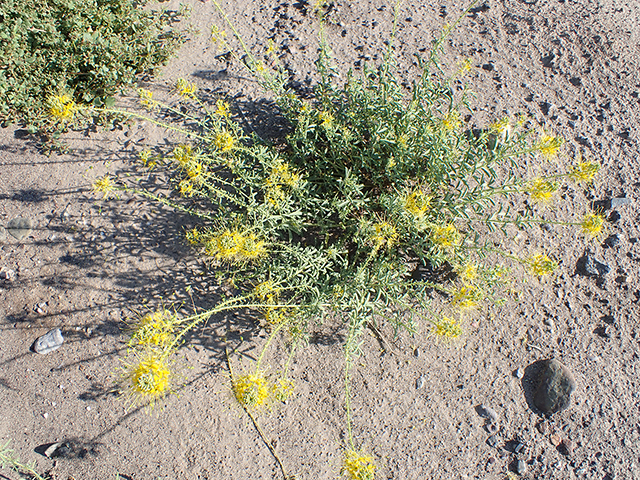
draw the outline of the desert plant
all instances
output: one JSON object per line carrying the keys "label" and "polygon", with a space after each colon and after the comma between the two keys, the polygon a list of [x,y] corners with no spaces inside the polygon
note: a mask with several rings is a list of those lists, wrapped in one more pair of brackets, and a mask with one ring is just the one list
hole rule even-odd
{"label": "desert plant", "polygon": [[25,0],[4,0],[0,5],[0,123],[18,122],[33,130],[50,130],[51,124],[45,97],[56,95],[65,95],[74,102],[99,106],[114,104],[113,95],[134,82],[139,74],[150,73],[166,62],[186,35],[170,27],[184,12],[156,11],[143,8],[148,1],[136,2],[128,0],[44,0],[34,9],[33,3]]}
{"label": "desert plant", "polygon": [[[524,156],[560,156],[562,140],[537,127],[525,117],[499,119],[479,130],[465,123],[462,112],[467,108],[465,92],[456,96],[453,85],[470,65],[466,61],[448,76],[439,69],[437,59],[443,40],[455,23],[435,42],[431,55],[420,62],[422,74],[407,91],[399,84],[391,45],[378,68],[366,67],[360,76],[351,71],[340,85],[323,35],[318,63],[319,80],[309,101],[287,88],[287,77],[270,48],[256,57],[240,40],[245,64],[275,97],[278,110],[291,122],[288,137],[274,144],[244,133],[231,114],[234,109],[221,98],[210,107],[199,99],[196,85],[182,79],[176,83],[179,107],[154,100],[152,91],[139,90],[142,105],[153,111],[167,111],[186,122],[163,125],[184,135],[185,142],[164,153],[140,152],[140,160],[145,166],[173,173],[175,196],[163,198],[108,176],[97,180],[93,188],[106,197],[117,191],[131,191],[170,205],[201,219],[203,225],[185,232],[185,239],[218,271],[218,275],[243,292],[206,311],[186,318],[160,311],[136,323],[124,376],[134,397],[153,402],[171,391],[171,359],[186,333],[218,311],[250,307],[260,314],[271,337],[251,370],[238,374],[230,368],[233,395],[244,408],[253,412],[291,394],[294,385],[287,377],[288,363],[270,377],[262,362],[274,336],[286,333],[290,359],[307,340],[310,325],[330,315],[345,319],[346,452],[343,472],[355,479],[374,478],[374,459],[357,447],[351,427],[350,374],[367,328],[381,336],[379,326],[389,321],[395,330],[413,332],[426,325],[431,334],[450,340],[462,334],[464,313],[499,299],[510,269],[520,267],[537,276],[550,275],[559,263],[540,249],[520,258],[509,250],[507,228],[530,228],[541,223],[561,223],[541,218],[542,208],[517,209],[512,205],[549,202],[564,180],[591,182],[599,167],[595,162],[576,160],[567,171],[529,178],[516,160]],[[597,236],[605,226],[601,214],[589,212],[574,223],[590,236]],[[58,112],[82,113],[85,109],[58,96]],[[181,201],[177,196],[205,198],[211,206],[205,209]],[[414,273],[419,264],[430,273],[428,280]],[[432,301],[434,296],[446,299],[440,307]],[[106,112],[128,114],[119,110],[101,109]]]}

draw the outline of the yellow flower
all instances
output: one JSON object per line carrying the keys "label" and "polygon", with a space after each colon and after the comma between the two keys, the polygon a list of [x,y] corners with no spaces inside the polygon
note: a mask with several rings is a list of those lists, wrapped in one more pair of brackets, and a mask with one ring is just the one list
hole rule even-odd
{"label": "yellow flower", "polygon": [[450,248],[456,246],[460,241],[460,234],[454,225],[446,225],[444,226],[433,226],[431,233],[431,240],[433,244],[440,248]]}
{"label": "yellow flower", "polygon": [[442,123],[443,127],[447,130],[454,130],[458,128],[461,124],[460,115],[457,110],[452,110],[442,119]]}
{"label": "yellow flower", "polygon": [[234,146],[235,141],[232,135],[227,132],[222,132],[215,136],[214,144],[220,151],[225,152],[231,150]]}
{"label": "yellow flower", "polygon": [[211,38],[213,42],[217,44],[217,43],[223,42],[224,44],[226,35],[226,31],[222,30],[218,27],[218,26],[214,25],[211,28]]}
{"label": "yellow flower", "polygon": [[216,101],[216,110],[214,113],[222,117],[229,117],[230,114],[229,109],[230,107],[228,103],[220,99]]}
{"label": "yellow flower", "polygon": [[605,220],[603,215],[592,212],[586,214],[582,222],[579,224],[581,228],[583,233],[588,236],[594,238],[598,238],[604,234],[606,229]]}
{"label": "yellow flower", "polygon": [[264,241],[259,239],[254,233],[250,233],[244,236],[241,248],[238,256],[242,260],[246,261],[250,261],[255,260],[262,257],[267,254],[266,246]]}
{"label": "yellow flower", "polygon": [[264,314],[265,320],[269,325],[277,325],[281,323],[286,320],[287,320],[288,316],[284,308],[272,307],[268,307],[261,312]]}
{"label": "yellow flower", "polygon": [[140,101],[143,106],[149,110],[156,108],[159,103],[152,99],[154,93],[150,91],[140,87],[137,91]]}
{"label": "yellow flower", "polygon": [[284,203],[287,197],[284,191],[280,185],[269,186],[265,193],[265,201],[273,207],[277,209]]}
{"label": "yellow flower", "polygon": [[52,116],[61,121],[66,121],[72,119],[77,109],[77,106],[73,100],[69,95],[65,94],[50,97],[47,102],[49,107],[49,111]]}
{"label": "yellow flower", "polygon": [[373,457],[362,452],[357,452],[352,449],[350,449],[345,452],[345,458],[343,463],[342,474],[347,474],[350,480],[373,480],[375,477],[375,472],[376,466]]}
{"label": "yellow flower", "polygon": [[477,307],[484,297],[484,292],[477,287],[473,286],[464,285],[454,292],[452,292],[452,306],[465,310]]}
{"label": "yellow flower", "polygon": [[334,118],[332,114],[326,111],[323,111],[318,114],[318,117],[320,121],[322,126],[326,128],[330,128],[333,124],[334,120]]}
{"label": "yellow flower", "polygon": [[142,317],[135,327],[131,336],[129,343],[130,346],[160,347],[167,346],[173,341],[176,322],[176,318],[174,314],[167,310],[159,310],[153,313],[149,313]]}
{"label": "yellow flower", "polygon": [[468,263],[464,265],[455,266],[455,271],[460,278],[465,284],[472,283],[478,278],[478,265],[474,263]]}
{"label": "yellow flower", "polygon": [[426,196],[421,190],[416,190],[408,195],[405,201],[405,209],[411,213],[415,217],[419,218],[424,216],[428,209],[430,205],[431,197]]}
{"label": "yellow flower", "polygon": [[295,387],[294,382],[286,378],[282,378],[277,380],[273,387],[273,396],[279,401],[284,402],[293,395]]}
{"label": "yellow flower", "polygon": [[543,276],[551,273],[558,268],[558,263],[544,254],[535,254],[524,260],[524,263],[528,268],[531,274],[539,276]]}
{"label": "yellow flower", "polygon": [[591,182],[600,168],[600,164],[593,162],[579,162],[572,170],[568,175],[572,179],[577,182],[582,181],[587,182]]}
{"label": "yellow flower", "polygon": [[200,231],[196,228],[192,228],[185,233],[185,236],[188,242],[192,245],[196,245],[200,243],[201,235]]}
{"label": "yellow flower", "polygon": [[557,152],[564,142],[564,141],[561,137],[557,137],[551,136],[546,133],[543,133],[538,141],[534,146],[535,149],[539,151],[544,155],[549,158],[554,157],[557,153]]}
{"label": "yellow flower", "polygon": [[461,61],[458,71],[456,72],[456,76],[458,76],[463,75],[470,71],[472,67],[472,62],[471,58],[466,58],[462,63]]}
{"label": "yellow flower", "polygon": [[203,169],[203,165],[201,163],[197,162],[192,162],[188,164],[186,168],[187,174],[190,178],[195,180],[196,179],[201,175]]}
{"label": "yellow flower", "polygon": [[384,247],[391,248],[397,241],[399,237],[396,227],[387,221],[383,221],[373,224],[374,231],[368,238],[369,242],[377,249]]}
{"label": "yellow flower", "polygon": [[248,409],[253,409],[267,404],[271,396],[272,389],[264,375],[257,371],[256,374],[245,374],[232,379],[232,389],[235,397],[242,406]]}
{"label": "yellow flower", "polygon": [[154,407],[156,402],[171,392],[171,383],[173,376],[165,355],[153,350],[148,350],[144,352],[137,352],[135,361],[132,363],[125,363],[124,375],[123,376],[126,383],[127,395],[132,398],[134,404],[148,402],[150,407]]}
{"label": "yellow flower", "polygon": [[542,178],[536,178],[527,184],[525,188],[527,193],[529,193],[534,200],[542,203],[546,203],[550,201],[551,198],[558,188],[558,184],[550,180]]}
{"label": "yellow flower", "polygon": [[290,171],[289,164],[280,160],[279,159],[272,168],[269,176],[265,182],[267,186],[276,185],[284,185],[295,189],[299,184],[301,179],[300,175],[294,172]]}
{"label": "yellow flower", "polygon": [[456,321],[447,317],[442,317],[441,319],[434,323],[434,327],[432,333],[439,337],[447,339],[451,339],[458,338],[462,333],[462,329],[460,326],[459,322]]}
{"label": "yellow flower", "polygon": [[143,165],[149,168],[150,170],[154,168],[157,164],[157,163],[150,149],[145,149],[139,153],[139,159]]}
{"label": "yellow flower", "polygon": [[92,191],[95,193],[99,193],[103,194],[104,199],[108,198],[115,187],[114,183],[109,176],[108,174],[103,177],[95,180],[92,186]]}
{"label": "yellow flower", "polygon": [[193,185],[189,180],[185,179],[178,184],[178,187],[180,194],[186,197],[191,197],[193,194]]}
{"label": "yellow flower", "polygon": [[185,166],[189,163],[195,160],[196,157],[190,145],[180,145],[175,147],[172,153],[174,158],[181,166]]}
{"label": "yellow flower", "polygon": [[182,78],[179,78],[176,83],[175,89],[180,96],[187,98],[194,98],[197,91],[197,85],[191,81],[191,83]]}

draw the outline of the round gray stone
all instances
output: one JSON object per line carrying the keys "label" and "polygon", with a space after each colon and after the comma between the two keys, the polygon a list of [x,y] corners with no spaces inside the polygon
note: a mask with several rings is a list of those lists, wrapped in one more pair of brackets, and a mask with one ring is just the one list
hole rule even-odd
{"label": "round gray stone", "polygon": [[7,225],[6,229],[12,236],[18,240],[21,240],[27,237],[31,232],[35,226],[35,222],[31,219],[27,218],[20,217],[10,220]]}
{"label": "round gray stone", "polygon": [[550,359],[543,362],[539,371],[538,382],[538,386],[534,394],[533,402],[538,409],[549,416],[560,411],[568,407],[570,403],[570,397],[576,387],[576,383],[574,378],[570,371],[560,362],[555,359]]}

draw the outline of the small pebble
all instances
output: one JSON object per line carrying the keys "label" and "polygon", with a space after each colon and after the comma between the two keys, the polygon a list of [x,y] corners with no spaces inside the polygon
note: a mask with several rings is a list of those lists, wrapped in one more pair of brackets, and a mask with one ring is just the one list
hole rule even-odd
{"label": "small pebble", "polygon": [[15,218],[9,221],[6,227],[7,232],[19,241],[27,237],[31,232],[35,226],[35,222],[31,219],[19,217],[20,218]]}
{"label": "small pebble", "polygon": [[623,197],[615,197],[617,198],[612,198],[610,201],[610,208],[613,209],[617,208],[624,205],[631,204],[631,198]]}
{"label": "small pebble", "polygon": [[46,419],[48,419],[49,415],[46,411],[44,414],[43,412],[43,417]]}
{"label": "small pebble", "polygon": [[522,475],[525,474],[527,469],[526,464],[523,460],[519,460],[516,462],[516,466],[515,468],[516,472],[518,475]]}
{"label": "small pebble", "polygon": [[419,348],[417,346],[414,351],[414,355],[417,359],[420,355],[420,353],[421,353]]}
{"label": "small pebble", "polygon": [[486,443],[491,447],[496,447],[498,443],[498,440],[497,435],[494,434],[487,438]]}
{"label": "small pebble", "polygon": [[561,453],[567,456],[572,456],[574,451],[574,445],[572,441],[568,439],[564,438],[566,439],[563,439],[561,445],[560,444],[561,449]]}
{"label": "small pebble", "polygon": [[6,270],[0,271],[0,279],[3,280],[10,282],[14,282],[16,274],[14,270],[8,269]]}
{"label": "small pebble", "polygon": [[488,433],[493,434],[497,433],[499,429],[499,425],[497,423],[491,422],[492,423],[487,423],[485,424],[485,428]]}
{"label": "small pebble", "polygon": [[63,343],[64,339],[59,328],[57,328],[50,331],[37,339],[34,345],[34,349],[37,353],[42,354],[46,354],[51,352],[59,348]]}
{"label": "small pebble", "polygon": [[484,418],[490,423],[493,423],[497,421],[498,417],[497,412],[491,408],[483,404],[476,407],[477,414]]}
{"label": "small pebble", "polygon": [[608,237],[604,240],[603,245],[606,248],[611,248],[615,247],[620,243],[620,239],[618,234],[613,234]]}
{"label": "small pebble", "polygon": [[419,389],[423,388],[425,383],[425,379],[424,375],[421,375],[416,381],[416,388]]}
{"label": "small pebble", "polygon": [[555,434],[551,434],[550,437],[550,442],[556,447],[557,447],[561,444],[562,440],[562,439],[559,435]]}
{"label": "small pebble", "polygon": [[4,227],[0,226],[0,243],[4,242],[5,241],[7,237],[7,233]]}
{"label": "small pebble", "polygon": [[515,377],[519,379],[522,379],[524,376],[524,371],[522,368],[518,368],[514,373]]}
{"label": "small pebble", "polygon": [[519,454],[524,450],[525,446],[523,443],[519,442],[515,445],[514,450],[515,454]]}

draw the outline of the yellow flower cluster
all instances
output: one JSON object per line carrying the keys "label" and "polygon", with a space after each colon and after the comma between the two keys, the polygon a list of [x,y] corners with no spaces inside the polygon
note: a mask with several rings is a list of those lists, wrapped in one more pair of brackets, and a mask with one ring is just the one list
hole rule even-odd
{"label": "yellow flower cluster", "polygon": [[463,285],[452,293],[452,305],[463,310],[472,309],[477,307],[484,297],[484,292],[476,286],[468,285]]}
{"label": "yellow flower cluster", "polygon": [[235,140],[231,134],[225,131],[217,134],[214,140],[214,144],[221,152],[225,152],[229,151],[233,149],[235,144]]}
{"label": "yellow flower cluster", "polygon": [[580,224],[580,226],[584,234],[592,238],[598,238],[602,236],[606,231],[605,226],[605,219],[603,215],[592,212],[587,213]]}
{"label": "yellow flower cluster", "polygon": [[333,126],[334,120],[334,118],[332,114],[326,111],[323,111],[318,113],[318,118],[324,128],[329,128]]}
{"label": "yellow flower cluster", "polygon": [[158,102],[153,99],[153,92],[143,88],[139,88],[137,91],[141,104],[148,110],[152,110],[158,107]]}
{"label": "yellow flower cluster", "polygon": [[193,82],[187,82],[184,78],[179,78],[176,83],[175,88],[176,92],[181,96],[187,98],[195,98],[197,90],[197,85]]}
{"label": "yellow flower cluster", "polygon": [[455,271],[458,276],[465,285],[473,283],[478,277],[478,265],[474,263],[467,263],[463,265],[459,265],[455,267]]}
{"label": "yellow flower cluster", "polygon": [[434,323],[434,327],[432,333],[439,337],[447,339],[454,339],[459,337],[462,333],[462,329],[458,321],[451,319],[447,317],[443,317]]}
{"label": "yellow flower cluster", "polygon": [[436,246],[440,248],[452,248],[459,244],[460,240],[460,233],[454,225],[448,225],[440,226],[436,225],[431,228],[431,232],[430,241]]}
{"label": "yellow flower cluster", "polygon": [[534,146],[535,150],[539,151],[544,155],[549,158],[556,156],[557,152],[564,142],[561,137],[557,137],[551,136],[544,132]]}
{"label": "yellow flower cluster", "polygon": [[404,208],[412,215],[417,218],[423,218],[430,206],[431,201],[431,197],[427,196],[420,190],[415,190],[408,195],[405,200],[404,204]]}
{"label": "yellow flower cluster", "polygon": [[111,192],[115,189],[115,185],[108,174],[103,177],[95,180],[92,186],[92,192],[97,193],[103,194],[104,199],[108,198],[111,194]]}
{"label": "yellow flower cluster", "polygon": [[593,162],[579,162],[571,171],[568,176],[575,181],[591,182],[594,178],[600,168],[600,164]]}
{"label": "yellow flower cluster", "polygon": [[554,260],[550,258],[545,254],[535,254],[526,259],[522,262],[527,266],[531,274],[538,276],[542,276],[547,275],[555,271],[559,267],[558,263]]}
{"label": "yellow flower cluster", "polygon": [[230,113],[230,107],[228,103],[220,99],[216,101],[216,110],[214,113],[222,117],[229,117]]}
{"label": "yellow flower cluster", "polygon": [[461,125],[460,113],[456,110],[451,110],[442,120],[442,124],[445,129],[450,131],[455,130]]}
{"label": "yellow flower cluster", "polygon": [[536,201],[543,203],[550,202],[551,198],[558,188],[558,184],[551,180],[543,178],[537,178],[526,184],[526,192]]}
{"label": "yellow flower cluster", "polygon": [[271,396],[271,389],[267,378],[259,371],[254,374],[247,374],[241,375],[233,379],[232,384],[233,393],[238,402],[247,409],[253,409],[267,404]]}
{"label": "yellow flower cluster", "polygon": [[161,348],[168,347],[175,338],[174,334],[176,326],[176,316],[171,312],[167,310],[158,310],[158,311],[144,315],[135,326],[128,345],[134,347],[139,346],[151,348]]}
{"label": "yellow flower cluster", "polygon": [[214,256],[219,260],[234,263],[242,263],[259,259],[267,253],[265,241],[261,240],[252,232],[241,232],[236,229],[232,230],[226,229],[218,232],[205,235],[201,234],[197,235],[204,245],[206,254],[210,256]]}
{"label": "yellow flower cluster", "polygon": [[352,449],[350,449],[345,452],[345,457],[342,470],[343,474],[347,474],[351,480],[373,480],[375,477],[375,472],[376,466],[373,457],[362,452],[357,452]]}
{"label": "yellow flower cluster", "polygon": [[399,235],[395,226],[386,221],[381,221],[373,224],[373,229],[367,240],[377,250],[384,247],[389,248],[393,247],[398,242]]}
{"label": "yellow flower cluster", "polygon": [[50,97],[47,102],[48,104],[50,114],[55,118],[61,121],[67,121],[72,119],[77,109],[77,105],[70,96],[66,94],[59,95]]}
{"label": "yellow flower cluster", "polygon": [[165,355],[155,350],[150,349],[142,352],[136,352],[135,362],[125,364],[124,375],[124,379],[126,383],[127,394],[132,400],[134,404],[143,403],[148,403],[149,407],[153,408],[156,402],[171,392],[171,382],[173,378],[173,374]]}

